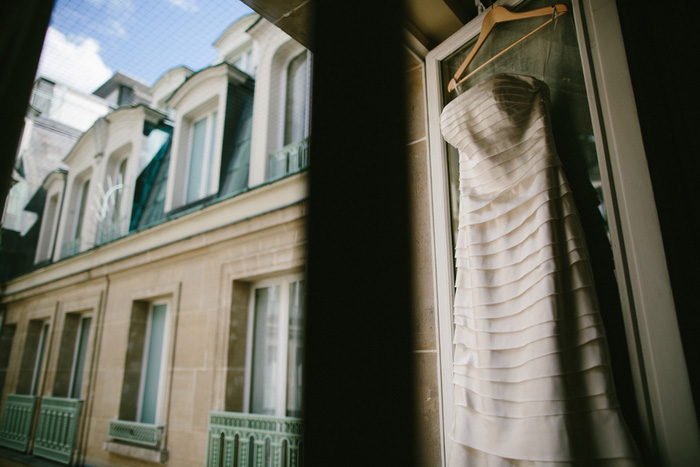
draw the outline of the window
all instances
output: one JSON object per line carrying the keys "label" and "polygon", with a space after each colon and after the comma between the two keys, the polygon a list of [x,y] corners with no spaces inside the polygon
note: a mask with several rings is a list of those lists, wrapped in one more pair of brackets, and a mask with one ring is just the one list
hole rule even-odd
{"label": "window", "polygon": [[166,304],[158,304],[151,307],[148,317],[146,339],[144,345],[141,382],[139,393],[139,409],[137,420],[143,423],[156,424],[160,418],[159,396],[161,392],[162,373],[165,368],[163,360],[164,354],[163,350],[165,337],[166,309]]}
{"label": "window", "polygon": [[80,320],[79,332],[75,342],[75,351],[73,359],[73,364],[71,370],[71,381],[70,379],[69,397],[79,399],[82,391],[82,385],[87,355],[87,351],[89,340],[91,321],[91,317],[85,317]]}
{"label": "window", "polygon": [[76,211],[77,215],[73,239],[78,240],[81,236],[81,232],[83,227],[85,214],[87,209],[88,197],[89,192],[90,180],[88,179],[83,182],[78,203],[76,207]]}
{"label": "window", "polygon": [[253,50],[254,49],[250,48],[239,56],[238,58],[234,60],[232,64],[237,68],[242,71],[252,76],[256,75],[255,74],[255,65],[253,59]]}
{"label": "window", "polygon": [[[661,245],[644,234],[658,231],[658,220],[653,212],[645,211],[641,206],[653,204],[653,194],[646,173],[637,171],[640,165],[646,168],[620,33],[615,2],[604,0],[593,6],[579,0],[564,1],[573,13],[562,16],[554,32],[550,29],[518,46],[520,51],[505,55],[485,67],[465,84],[479,82],[486,75],[505,71],[531,75],[547,81],[552,95],[552,122],[555,140],[579,211],[583,205],[586,213],[580,213],[584,229],[601,227],[600,219],[609,221],[609,238],[603,228],[598,230],[592,247],[586,231],[599,298],[605,301],[601,306],[609,342],[621,342],[615,337],[627,335],[631,361],[642,361],[638,349],[646,346],[653,359],[666,362],[654,368],[670,367],[683,356],[675,330],[646,324],[648,315],[660,320],[659,309],[673,314],[672,295],[660,292],[654,295],[654,305],[643,292],[651,287],[658,292],[667,282],[665,261],[654,253],[663,248],[649,248],[649,244]],[[455,66],[465,55],[464,45],[478,34],[481,22],[473,21],[428,54],[425,60],[429,114],[433,220],[436,258],[436,277],[443,400],[452,401],[451,388],[451,306],[453,290],[452,242],[450,192],[456,193],[456,186],[450,186],[450,172],[457,169],[441,136],[439,116],[446,101],[455,96],[443,94]],[[630,406],[637,396],[640,419],[650,420],[649,433],[678,423],[692,405],[691,398],[680,396],[686,383],[682,371],[674,384],[669,384],[668,373],[659,373],[654,369],[638,367],[642,379],[633,380],[614,368],[617,393],[622,405]],[[524,33],[517,29],[529,27],[520,21],[498,25],[503,34],[491,35],[470,67],[474,69],[506,45]],[[511,8],[535,9],[546,2],[507,0],[501,5]],[[682,446],[683,441],[677,438],[664,440],[666,452],[677,452],[670,445]],[[449,431],[452,415],[446,405],[443,415],[443,430]],[[649,400],[663,401],[664,410],[652,410]],[[627,322],[641,323],[639,328],[624,328],[623,316]],[[504,71],[502,58],[519,68]],[[641,232],[637,238],[623,236],[621,232]],[[608,209],[599,204],[602,190]],[[609,280],[600,282],[601,273],[608,274]],[[618,279],[621,294],[614,294]],[[612,239],[613,260],[607,238]],[[609,320],[617,320],[617,326],[608,326]],[[617,359],[619,369],[624,365],[624,359]],[[631,176],[635,184],[625,182]]]}
{"label": "window", "polygon": [[118,223],[123,216],[124,206],[122,206],[125,180],[126,180],[126,170],[128,159],[125,158],[119,165],[113,184],[114,187],[121,185],[121,188],[116,189],[114,197],[114,207],[112,213],[112,223]]}
{"label": "window", "polygon": [[185,203],[191,203],[208,195],[214,156],[217,119],[217,112],[215,111],[195,121],[191,128],[189,153],[187,169],[186,184],[187,186]]}
{"label": "window", "polygon": [[42,78],[36,81],[32,102],[32,106],[42,113],[49,113],[53,98],[55,83]]}
{"label": "window", "polygon": [[[96,244],[101,245],[119,238],[126,234],[128,230],[128,206],[125,205],[125,184],[128,159],[128,154],[120,161],[114,161],[109,164],[105,184],[102,189],[104,193],[100,202],[99,211],[97,215],[97,227]],[[129,152],[130,145],[118,151],[118,153]]]}
{"label": "window", "polygon": [[297,276],[280,280],[261,283],[253,286],[251,296],[249,336],[248,408],[251,413],[265,414],[279,416],[300,417],[302,410],[302,384],[304,307],[305,281]]}
{"label": "window", "polygon": [[19,377],[17,387],[17,394],[23,394],[36,395],[39,393],[45,354],[48,344],[49,322],[41,320],[30,320],[28,324],[27,332],[21,364]]}
{"label": "window", "polygon": [[167,346],[168,340],[167,334],[168,322],[167,303],[163,301],[146,302],[139,301],[133,302],[126,361],[119,416],[119,420],[132,421],[156,425],[161,423],[162,400],[165,384]]}
{"label": "window", "polygon": [[306,50],[291,60],[287,68],[287,80],[285,98],[285,108],[284,145],[292,144],[300,141],[307,137],[309,132],[309,111],[310,61]]}
{"label": "window", "polygon": [[16,329],[16,325],[12,324],[2,323],[0,334],[0,397],[2,397],[5,386],[5,383],[11,356],[12,347]]}
{"label": "window", "polygon": [[37,253],[36,262],[39,262],[50,259],[51,255],[51,251],[54,241],[54,237],[56,230],[56,225],[58,218],[59,200],[59,194],[57,193],[49,198],[48,202],[44,210],[42,225]]}
{"label": "window", "polygon": [[279,150],[269,155],[267,173],[267,179],[275,179],[302,169],[307,166],[309,159],[308,142],[310,117],[310,101],[311,56],[309,52],[305,50],[289,61],[286,67],[286,81],[283,85],[284,95],[280,121],[281,129]]}
{"label": "window", "polygon": [[91,317],[82,315],[78,313],[69,313],[65,316],[53,390],[53,395],[57,397],[67,397],[79,399],[81,395],[84,372],[90,333]]}
{"label": "window", "polygon": [[133,101],[133,91],[131,87],[120,85],[119,90],[117,101],[117,106],[130,105]]}

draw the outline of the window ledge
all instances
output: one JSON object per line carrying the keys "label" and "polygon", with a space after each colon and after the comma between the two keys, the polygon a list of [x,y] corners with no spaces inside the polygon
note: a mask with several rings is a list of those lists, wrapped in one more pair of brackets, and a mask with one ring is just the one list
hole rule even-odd
{"label": "window ledge", "polygon": [[169,456],[169,452],[166,448],[162,450],[135,445],[120,441],[113,440],[104,442],[102,449],[108,452],[119,455],[149,462],[160,463],[162,464],[168,461]]}

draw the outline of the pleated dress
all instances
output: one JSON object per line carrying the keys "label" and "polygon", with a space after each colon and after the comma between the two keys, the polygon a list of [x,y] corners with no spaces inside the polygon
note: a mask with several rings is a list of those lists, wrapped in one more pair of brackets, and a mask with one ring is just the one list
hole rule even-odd
{"label": "pleated dress", "polygon": [[582,227],[556,151],[550,125],[548,91],[544,82],[525,76],[501,73],[471,88],[444,107],[440,126],[445,140],[459,150],[460,201],[459,224],[455,256],[457,270],[454,309],[454,421],[449,466],[574,465],[639,465],[638,453],[625,425],[614,391],[609,359]]}

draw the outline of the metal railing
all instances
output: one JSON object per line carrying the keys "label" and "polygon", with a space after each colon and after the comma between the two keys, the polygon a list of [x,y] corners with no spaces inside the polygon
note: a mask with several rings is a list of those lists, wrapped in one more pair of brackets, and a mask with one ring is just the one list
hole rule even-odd
{"label": "metal railing", "polygon": [[300,467],[304,464],[302,458],[303,444],[303,421],[298,418],[284,417],[217,411],[209,411],[207,467],[232,466],[246,466],[250,465],[276,467]]}
{"label": "metal railing", "polygon": [[152,447],[160,447],[163,430],[163,426],[142,423],[129,421],[117,420],[110,420],[108,435],[114,439]]}
{"label": "metal railing", "polygon": [[0,426],[0,445],[23,452],[27,452],[31,439],[31,433],[35,410],[37,397],[28,395],[8,394]]}
{"label": "metal railing", "polygon": [[96,245],[102,245],[123,237],[128,229],[127,219],[123,219],[112,222],[105,221],[98,224],[97,228]]}
{"label": "metal railing", "polygon": [[32,454],[66,464],[70,464],[72,460],[74,447],[80,419],[82,400],[56,397],[42,397]]}
{"label": "metal railing", "polygon": [[71,257],[76,255],[80,252],[81,242],[81,238],[79,237],[69,242],[64,243],[61,251],[61,258],[63,259]]}
{"label": "metal railing", "polygon": [[268,156],[268,174],[267,179],[272,180],[303,169],[307,167],[309,162],[309,156],[310,138],[306,138],[299,142],[288,145],[278,151],[273,153]]}

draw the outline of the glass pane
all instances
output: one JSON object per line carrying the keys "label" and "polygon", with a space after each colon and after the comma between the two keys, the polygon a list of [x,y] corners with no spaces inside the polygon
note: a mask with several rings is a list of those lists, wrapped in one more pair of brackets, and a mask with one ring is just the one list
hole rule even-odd
{"label": "glass pane", "polygon": [[277,395],[278,354],[278,340],[280,285],[256,289],[255,297],[254,337],[251,397],[251,412],[262,414],[275,414]]}
{"label": "glass pane", "polygon": [[145,365],[142,376],[144,380],[143,387],[143,393],[140,422],[153,424],[156,423],[156,418],[163,349],[164,334],[165,330],[166,305],[157,305],[152,308],[151,315],[150,330],[148,338],[148,353],[145,360]]}
{"label": "glass pane", "polygon": [[[570,0],[562,0],[569,11],[484,67],[460,86],[461,93],[496,74],[509,73],[530,76],[545,82],[550,95],[549,118],[556,148],[581,221],[588,250],[601,314],[613,355],[612,362],[618,394],[632,394],[631,379],[625,342],[625,333],[607,220],[607,211],[603,202],[602,185],[586,86]],[[546,16],[496,24],[467,70],[467,74],[552,17]],[[442,63],[443,93],[445,104],[455,99],[460,93],[447,91],[448,82],[469,53],[476,38],[458,50]],[[449,161],[454,233],[458,222],[459,186],[458,152],[447,144]],[[533,0],[522,2],[514,11],[524,11],[551,6],[551,2]],[[630,390],[620,392],[623,385]]]}
{"label": "glass pane", "polygon": [[89,190],[90,180],[84,181],[81,194],[80,203],[78,207],[78,215],[75,234],[74,239],[80,238],[86,209],[87,209],[88,195]]}
{"label": "glass pane", "polygon": [[252,134],[252,109],[253,105],[252,94],[248,94],[241,88],[234,88],[230,93],[230,100],[235,100],[235,111],[240,111],[238,126],[235,133],[234,145],[232,153],[226,160],[226,168],[220,196],[224,196],[235,193],[247,187],[248,183],[251,138]]}
{"label": "glass pane", "polygon": [[284,145],[291,144],[303,140],[306,136],[306,125],[308,82],[307,52],[303,52],[291,61],[288,68],[286,99],[285,126],[285,134]]}
{"label": "glass pane", "polygon": [[80,332],[78,340],[74,365],[74,371],[71,389],[70,397],[73,398],[79,399],[81,394],[82,384],[85,364],[87,353],[88,342],[91,322],[91,318],[84,318],[81,322]]}
{"label": "glass pane", "polygon": [[287,388],[287,400],[286,415],[293,417],[301,417],[302,413],[302,379],[304,339],[304,320],[305,282],[303,281],[294,282],[289,285],[289,314],[288,347]]}
{"label": "glass pane", "polygon": [[187,195],[186,202],[188,203],[200,199],[203,166],[204,160],[204,149],[206,134],[206,126],[207,120],[206,117],[194,123],[192,133],[192,143],[189,161],[188,177],[187,184]]}
{"label": "glass pane", "polygon": [[[589,240],[607,230],[606,210],[603,203],[602,186],[583,72],[570,2],[563,0],[570,12],[560,17],[554,25],[550,24],[487,65],[459,86],[461,93],[497,73],[512,73],[532,76],[545,82],[549,88],[551,104],[551,121],[557,149],[561,161]],[[496,25],[469,66],[464,76],[551,17],[539,17],[503,23]],[[447,93],[447,84],[471,50],[476,37],[442,63],[444,99],[445,105],[458,96],[457,92]],[[456,240],[459,194],[458,154],[456,149],[448,145],[454,240]],[[516,10],[531,10],[552,5],[544,0],[524,1]],[[602,238],[602,242],[609,244],[607,238]]]}
{"label": "glass pane", "polygon": [[30,393],[32,395],[37,395],[40,378],[40,374],[42,367],[48,332],[49,324],[44,324],[42,328],[41,334],[34,367],[31,390]]}
{"label": "glass pane", "polygon": [[125,182],[126,178],[126,172],[127,158],[125,160],[121,162],[114,180],[114,185],[121,184],[122,188],[115,192],[114,201],[115,199],[114,206],[112,213],[112,222],[115,223],[121,220],[122,211],[124,207],[122,205],[122,199],[124,190],[123,186]]}
{"label": "glass pane", "polygon": [[204,181],[203,181],[205,193],[208,193],[208,187],[210,183],[211,175],[213,167],[214,156],[215,148],[216,134],[217,118],[217,112],[214,112],[211,116],[209,126],[210,124],[210,138],[208,141],[208,151],[207,164],[204,168],[205,172],[206,172]]}

